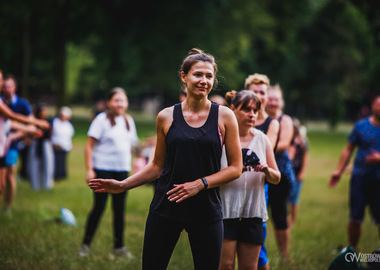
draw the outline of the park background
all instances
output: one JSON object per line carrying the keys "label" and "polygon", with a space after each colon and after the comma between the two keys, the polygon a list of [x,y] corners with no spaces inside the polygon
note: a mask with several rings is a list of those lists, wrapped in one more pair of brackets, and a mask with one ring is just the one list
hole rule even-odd
{"label": "park background", "polygon": [[[33,192],[27,182],[19,182],[12,217],[0,216],[0,269],[141,269],[141,254],[145,221],[153,191],[151,186],[144,186],[131,191],[127,200],[126,244],[136,258],[130,261],[111,258],[111,210],[105,213],[93,244],[93,256],[84,259],[78,257],[78,250],[83,234],[85,219],[91,206],[92,195],[85,183],[84,146],[91,113],[97,100],[104,97],[110,88],[117,86],[125,88],[130,98],[131,113],[135,117],[139,137],[143,139],[154,134],[155,115],[160,108],[178,102],[179,89],[178,70],[181,62],[191,48],[198,47],[215,56],[219,65],[218,86],[213,93],[223,95],[229,89],[241,90],[248,75],[257,72],[267,74],[273,84],[279,83],[283,89],[286,103],[285,112],[300,119],[308,127],[310,144],[310,161],[302,194],[299,220],[292,230],[291,251],[292,265],[286,267],[279,258],[270,221],[267,238],[271,269],[326,269],[335,256],[334,251],[339,245],[347,245],[346,228],[348,217],[348,173],[334,190],[327,187],[328,178],[333,171],[353,123],[368,112],[369,100],[380,91],[380,3],[375,0],[309,0],[301,1],[247,0],[168,1],[79,0],[2,0],[0,7],[0,20],[2,28],[0,32],[0,68],[6,74],[11,73],[19,80],[18,94],[35,104],[42,102],[50,106],[50,116],[55,115],[55,109],[66,104],[74,109],[73,121],[76,131],[73,150],[69,157],[69,179],[58,183],[52,192]],[[184,234],[175,251],[168,269],[192,269],[191,252]],[[367,214],[359,250],[368,253],[379,247],[377,230]],[[60,216],[59,207],[71,208],[79,224],[75,227],[50,221]]]}

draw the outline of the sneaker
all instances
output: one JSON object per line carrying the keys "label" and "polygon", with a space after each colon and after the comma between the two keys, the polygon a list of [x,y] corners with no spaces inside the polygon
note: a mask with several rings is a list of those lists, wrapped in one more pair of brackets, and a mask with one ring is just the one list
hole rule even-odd
{"label": "sneaker", "polygon": [[127,248],[123,246],[124,247],[116,248],[113,250],[113,254],[118,257],[133,258],[133,255],[129,252]]}
{"label": "sneaker", "polygon": [[79,252],[79,256],[81,257],[85,257],[89,256],[90,252],[90,247],[86,244],[81,244],[80,247]]}

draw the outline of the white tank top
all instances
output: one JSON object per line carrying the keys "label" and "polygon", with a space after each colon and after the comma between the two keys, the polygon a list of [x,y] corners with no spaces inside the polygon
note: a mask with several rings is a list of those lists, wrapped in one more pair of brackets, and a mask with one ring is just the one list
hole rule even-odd
{"label": "white tank top", "polygon": [[[256,217],[261,218],[265,222],[268,218],[264,189],[265,179],[265,174],[261,172],[256,172],[252,170],[243,172],[239,178],[227,184],[220,187],[222,203],[223,217],[225,219],[242,218],[252,218]],[[266,145],[265,134],[258,130],[253,128],[254,137],[247,148],[253,150],[259,158],[261,164],[266,164]],[[227,160],[224,146],[221,161],[221,169],[228,167],[227,166]]]}
{"label": "white tank top", "polygon": [[10,121],[7,119],[0,115],[0,158],[2,158],[6,154],[9,147],[11,141],[9,136],[10,128]]}

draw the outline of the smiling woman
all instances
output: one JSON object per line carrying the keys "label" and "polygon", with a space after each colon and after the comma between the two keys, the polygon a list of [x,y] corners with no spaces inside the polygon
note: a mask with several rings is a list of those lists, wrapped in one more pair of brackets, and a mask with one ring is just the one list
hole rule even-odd
{"label": "smiling woman", "polygon": [[[139,172],[121,182],[110,179],[91,179],[89,186],[97,192],[109,192],[116,193],[125,191],[157,179],[154,197],[151,204],[145,230],[143,254],[143,269],[166,269],[172,253],[182,231],[187,230],[191,247],[195,269],[218,269],[221,253],[223,234],[222,216],[219,186],[239,177],[242,170],[242,161],[241,152],[234,150],[240,148],[237,123],[235,117],[230,109],[211,103],[207,98],[214,85],[217,68],[214,57],[197,49],[192,49],[184,60],[180,72],[181,81],[187,90],[187,97],[183,102],[163,110],[158,114],[156,123],[157,133],[157,140],[155,153],[152,162]],[[225,146],[228,166],[221,170],[221,159],[223,142]]]}

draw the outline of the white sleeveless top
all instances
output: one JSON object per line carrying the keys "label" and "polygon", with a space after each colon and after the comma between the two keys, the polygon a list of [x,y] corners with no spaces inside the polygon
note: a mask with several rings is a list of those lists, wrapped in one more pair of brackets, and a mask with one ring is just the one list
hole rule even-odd
{"label": "white sleeveless top", "polygon": [[0,158],[2,158],[6,154],[11,142],[9,135],[10,129],[10,121],[2,116],[0,115]]}
{"label": "white sleeveless top", "polygon": [[[252,218],[256,217],[261,218],[265,222],[268,218],[264,189],[265,179],[265,174],[262,172],[256,172],[252,170],[243,172],[239,178],[227,184],[220,187],[223,216],[224,219],[244,218]],[[254,137],[247,148],[253,150],[259,158],[261,164],[266,164],[266,145],[265,134],[258,130],[253,128]],[[226,168],[227,166],[227,160],[224,146],[221,161],[221,169]]]}

